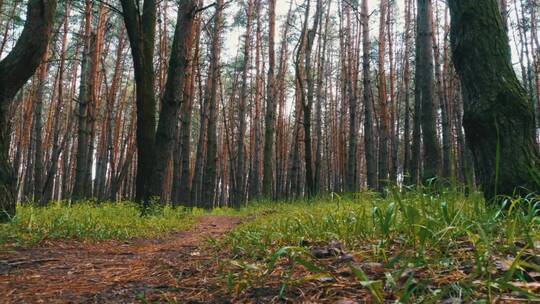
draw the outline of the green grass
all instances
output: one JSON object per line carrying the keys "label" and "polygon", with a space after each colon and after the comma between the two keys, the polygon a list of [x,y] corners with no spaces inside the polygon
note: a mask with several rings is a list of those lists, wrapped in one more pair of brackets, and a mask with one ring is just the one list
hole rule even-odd
{"label": "green grass", "polygon": [[[384,286],[384,290],[393,297],[410,301],[435,301],[455,297],[467,300],[492,300],[495,295],[511,291],[524,298],[539,298],[526,289],[529,273],[540,272],[540,240],[540,219],[534,215],[539,215],[540,207],[535,198],[508,200],[506,208],[486,206],[480,193],[474,193],[467,196],[460,191],[450,190],[435,193],[425,189],[415,192],[402,193],[397,191],[391,192],[384,198],[372,193],[357,194],[353,197],[343,198],[336,195],[309,203],[300,201],[289,204],[277,204],[270,208],[274,212],[262,216],[239,227],[226,240],[233,257],[225,271],[234,271],[226,279],[231,289],[237,290],[277,280],[285,287],[320,278],[321,273],[332,278],[334,268],[311,256],[312,248],[328,246],[331,241],[339,241],[347,252],[353,255],[355,262],[369,263],[380,263],[385,267],[381,277],[369,281],[360,267],[349,265],[356,280],[367,284],[375,302]],[[407,282],[397,283],[410,270],[416,272],[413,289],[403,285]]]}
{"label": "green grass", "polygon": [[[90,202],[71,205],[59,202],[43,208],[26,205],[18,206],[17,215],[10,223],[0,225],[0,247],[7,245],[32,246],[45,240],[68,239],[99,241],[112,239],[125,240],[136,237],[158,237],[174,231],[189,229],[200,215],[222,215],[243,217],[247,221],[222,240],[211,243],[222,253],[228,252],[230,259],[220,259],[224,282],[230,290],[239,293],[252,287],[277,286],[283,296],[295,286],[301,288],[309,281],[312,287],[321,284],[338,291],[348,284],[355,290],[362,288],[372,296],[371,301],[435,302],[451,298],[459,298],[465,301],[491,301],[497,296],[503,294],[524,299],[537,299],[539,291],[530,289],[527,284],[540,278],[540,207],[537,198],[508,199],[505,207],[487,206],[479,193],[466,194],[456,190],[432,191],[428,189],[407,192],[389,191],[385,197],[372,193],[363,193],[341,197],[335,194],[307,201],[277,202],[265,201],[253,202],[241,209],[219,208],[212,211],[168,207],[151,209],[146,217],[140,217],[140,210],[137,205],[128,202],[95,204]],[[319,259],[314,257],[314,250],[333,247],[336,241],[342,245],[343,252],[334,257]],[[335,261],[347,253],[353,259],[340,264]],[[375,273],[365,266],[370,264],[383,265]],[[349,276],[342,277],[336,270],[345,268],[350,270]],[[328,280],[340,283],[333,287]]]}
{"label": "green grass", "polygon": [[119,240],[125,240],[136,237],[157,237],[175,231],[187,230],[195,221],[191,213],[181,208],[166,207],[152,210],[148,216],[140,217],[140,212],[138,206],[130,202],[96,204],[91,202],[68,205],[67,203],[57,202],[45,207],[37,207],[30,205],[18,205],[16,217],[9,223],[0,225],[0,246],[10,244],[24,246],[31,246],[39,243],[44,240],[61,239],[95,240],[94,241],[114,239]]}
{"label": "green grass", "polygon": [[218,215],[248,217],[266,214],[276,207],[271,205],[255,203],[240,209],[226,208],[217,208],[210,211],[198,208],[187,209],[182,207],[174,208],[169,206],[150,209],[145,217],[140,217],[140,209],[138,205],[131,202],[109,203],[82,202],[75,204],[71,204],[64,202],[56,202],[44,207],[38,207],[31,205],[17,205],[17,216],[10,222],[6,224],[0,224],[0,247],[9,244],[19,246],[33,246],[45,240],[60,239],[70,239],[100,241],[113,239],[118,240],[126,240],[136,237],[143,237],[147,238],[158,237],[174,231],[181,231],[189,229],[196,221],[196,217],[206,215]]}

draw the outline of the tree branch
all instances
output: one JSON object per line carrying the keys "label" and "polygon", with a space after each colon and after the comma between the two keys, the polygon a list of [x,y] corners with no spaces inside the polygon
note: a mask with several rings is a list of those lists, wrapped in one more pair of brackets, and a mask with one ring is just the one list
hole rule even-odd
{"label": "tree branch", "polygon": [[102,4],[106,6],[111,10],[116,13],[122,16],[123,16],[123,12],[118,8],[114,6],[106,1],[102,0],[94,0],[97,2]]}

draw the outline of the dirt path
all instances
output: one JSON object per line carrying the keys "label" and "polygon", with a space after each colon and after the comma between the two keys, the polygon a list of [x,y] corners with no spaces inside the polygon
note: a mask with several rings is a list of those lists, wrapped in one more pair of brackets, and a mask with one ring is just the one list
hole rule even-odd
{"label": "dirt path", "polygon": [[227,302],[226,299],[210,299],[209,296],[219,283],[207,269],[211,264],[215,265],[215,252],[209,253],[204,245],[207,238],[218,238],[240,223],[240,218],[220,216],[199,217],[199,223],[189,231],[176,233],[160,240],[137,240],[129,243],[108,241],[95,244],[86,244],[79,242],[58,241],[41,248],[19,249],[0,253],[0,303],[135,303],[143,301],[167,301],[184,303]]}

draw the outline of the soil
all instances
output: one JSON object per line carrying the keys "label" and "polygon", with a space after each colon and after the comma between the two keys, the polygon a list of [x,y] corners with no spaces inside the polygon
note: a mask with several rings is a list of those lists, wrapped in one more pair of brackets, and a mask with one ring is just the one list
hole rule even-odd
{"label": "soil", "polygon": [[216,276],[219,256],[214,250],[209,250],[208,239],[218,239],[241,222],[241,218],[221,216],[205,216],[199,218],[198,224],[188,231],[175,233],[160,239],[139,239],[128,242],[109,241],[96,243],[89,243],[73,241],[52,241],[41,247],[35,248],[16,248],[0,251],[0,303],[146,303],[150,302],[197,303],[227,303],[231,301],[220,291],[225,283]]}

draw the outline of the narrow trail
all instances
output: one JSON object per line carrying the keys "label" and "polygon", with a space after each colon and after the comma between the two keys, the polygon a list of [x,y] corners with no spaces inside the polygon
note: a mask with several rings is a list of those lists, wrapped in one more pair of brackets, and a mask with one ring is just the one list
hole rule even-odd
{"label": "narrow trail", "polygon": [[[54,241],[44,247],[6,251],[0,251],[0,303],[137,303],[144,299],[149,302],[156,301],[160,302],[167,301],[183,303],[216,302],[214,298],[208,298],[212,288],[217,289],[218,282],[213,274],[205,269],[215,264],[215,252],[208,252],[204,245],[207,238],[219,238],[239,224],[242,220],[236,217],[216,216],[199,217],[197,223],[191,230],[172,234],[162,239],[142,239],[129,242],[108,241],[90,244],[72,241]],[[227,302],[225,298],[217,302]]]}

